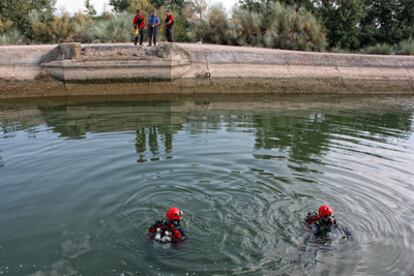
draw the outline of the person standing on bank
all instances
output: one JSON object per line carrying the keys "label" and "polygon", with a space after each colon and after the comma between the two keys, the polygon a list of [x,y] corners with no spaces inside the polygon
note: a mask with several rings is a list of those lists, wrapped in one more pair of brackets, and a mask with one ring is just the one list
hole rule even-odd
{"label": "person standing on bank", "polygon": [[173,30],[174,21],[174,17],[169,9],[168,11],[167,9],[166,13],[165,26],[167,41],[169,42],[173,42]]}
{"label": "person standing on bank", "polygon": [[149,46],[152,46],[152,43],[155,47],[157,42],[158,26],[161,24],[160,19],[156,14],[156,13],[155,9],[153,9],[149,18],[149,23],[148,21],[149,28],[148,32],[149,40]]}
{"label": "person standing on bank", "polygon": [[137,45],[139,39],[139,44],[142,45],[143,45],[144,36],[145,24],[145,16],[141,14],[141,11],[137,9],[136,14],[133,20],[133,24],[135,29],[134,36],[135,34],[134,45]]}

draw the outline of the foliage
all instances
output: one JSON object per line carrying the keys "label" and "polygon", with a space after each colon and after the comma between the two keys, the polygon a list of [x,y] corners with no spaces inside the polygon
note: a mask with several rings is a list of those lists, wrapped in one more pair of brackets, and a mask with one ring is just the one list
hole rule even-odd
{"label": "foliage", "polygon": [[126,11],[133,13],[134,13],[139,9],[144,12],[150,12],[151,9],[156,8],[161,8],[164,1],[159,0],[153,1],[155,0],[110,0],[110,4],[113,8],[115,12],[120,13]]}
{"label": "foliage", "polygon": [[277,2],[278,2],[285,5],[294,7],[297,11],[301,8],[305,8],[310,11],[312,11],[315,7],[315,1],[317,0],[239,0],[239,3],[242,8],[251,11],[259,12],[258,11],[264,7],[262,6],[268,7]]}
{"label": "foliage", "polygon": [[113,8],[115,12],[122,12],[126,10],[129,6],[129,0],[110,0],[109,3]]}
{"label": "foliage", "polygon": [[[77,41],[85,43],[102,42],[131,42],[131,24],[135,11],[139,8],[147,17],[152,9],[156,8],[163,22],[165,9],[171,9],[175,16],[174,41],[196,42],[200,41],[212,43],[313,51],[321,51],[327,48],[332,52],[355,51],[378,54],[414,54],[414,0],[239,0],[239,7],[234,9],[231,15],[226,14],[222,6],[214,6],[207,10],[207,0],[109,0],[114,11],[98,15],[90,0],[84,0],[85,10],[72,16],[64,13],[60,16],[54,15],[54,7],[56,0],[0,0],[0,44],[17,43],[56,43],[68,41]],[[160,38],[163,38],[163,25],[160,29]]]}
{"label": "foliage", "polygon": [[229,44],[229,23],[226,15],[224,11],[224,7],[222,5],[212,6],[209,11],[207,16],[207,20],[201,24],[202,28],[200,28],[201,32],[199,35],[202,40],[206,42],[220,44]]}
{"label": "foliage", "polygon": [[121,13],[117,13],[112,17],[108,20],[103,21],[95,22],[96,26],[94,30],[95,30],[97,39],[102,42],[130,42],[132,37],[132,32],[131,19],[133,15],[126,12]]}
{"label": "foliage", "polygon": [[375,49],[378,48],[385,48],[383,44],[395,45],[414,36],[414,0],[238,0],[242,9],[251,12],[261,13],[263,6],[267,8],[273,3],[278,2],[288,5],[292,5],[298,12],[304,8],[318,18],[323,25],[327,35],[327,40],[329,48],[340,48],[354,50],[362,48],[365,50],[371,46]]}
{"label": "foliage", "polygon": [[45,43],[52,42],[52,34],[50,31],[48,24],[46,23],[47,21],[43,19],[41,14],[35,10],[31,10],[29,14],[29,17],[28,17],[30,25],[28,29],[30,30],[30,37],[32,41],[39,43]]}
{"label": "foliage", "polygon": [[241,46],[248,45],[254,45],[259,46],[259,42],[261,39],[261,28],[262,24],[261,22],[262,18],[259,14],[255,12],[251,12],[244,10],[236,10],[233,15],[231,20],[232,30],[232,34],[231,38],[232,40],[232,44],[241,45]]}
{"label": "foliage", "polygon": [[411,37],[410,39],[402,41],[395,47],[395,53],[401,55],[414,55],[414,41]]}
{"label": "foliage", "polygon": [[414,33],[414,2],[411,0],[366,0],[365,8],[366,15],[361,22],[362,31],[361,38],[363,45],[370,45],[380,43],[394,44],[412,37]]}
{"label": "foliage", "polygon": [[151,3],[147,0],[130,0],[129,2],[129,6],[127,10],[128,11],[132,13],[134,13],[139,9],[143,12],[149,12],[149,11],[151,8]]}
{"label": "foliage", "polygon": [[9,31],[13,25],[13,22],[7,19],[3,20],[0,17],[0,33],[3,33]]}
{"label": "foliage", "polygon": [[250,11],[243,9],[236,10],[232,18],[233,43],[240,45],[247,45],[262,46],[272,48],[277,48],[299,50],[315,50],[319,51],[324,49],[326,43],[325,34],[321,25],[315,17],[305,9],[299,9],[276,2],[263,6],[258,11]]}
{"label": "foliage", "polygon": [[82,43],[91,43],[95,41],[97,41],[96,30],[96,24],[94,20],[88,15],[79,12],[77,13],[76,13],[73,19],[74,29],[74,31],[73,40],[78,41]]}
{"label": "foliage", "polygon": [[389,55],[393,53],[393,46],[386,43],[379,43],[373,46],[367,47],[364,49],[363,50],[364,53],[373,54],[385,55]]}
{"label": "foliage", "polygon": [[180,12],[184,7],[190,3],[189,1],[185,0],[169,0],[167,5],[166,4],[167,8],[171,9],[177,12]]}
{"label": "foliage", "polygon": [[5,45],[22,44],[24,41],[24,36],[16,29],[14,28],[9,30],[6,32],[0,32],[0,45]]}
{"label": "foliage", "polygon": [[90,0],[85,0],[85,4],[86,12],[89,16],[95,16],[97,13],[94,7],[90,2]]}
{"label": "foliage", "polygon": [[319,3],[320,5],[318,11],[320,17],[327,30],[327,37],[330,47],[335,47],[349,49],[356,49],[360,47],[359,37],[361,33],[359,23],[364,16],[363,7],[363,0],[324,0]]}
{"label": "foliage", "polygon": [[28,38],[31,38],[32,35],[31,30],[31,25],[29,13],[34,10],[41,16],[42,20],[47,21],[52,19],[53,15],[54,8],[56,0],[0,0],[0,15],[3,20],[9,20],[13,22],[15,27]]}
{"label": "foliage", "polygon": [[188,23],[185,19],[181,17],[177,17],[175,20],[174,27],[174,41],[181,42],[189,42],[190,40],[189,30]]}

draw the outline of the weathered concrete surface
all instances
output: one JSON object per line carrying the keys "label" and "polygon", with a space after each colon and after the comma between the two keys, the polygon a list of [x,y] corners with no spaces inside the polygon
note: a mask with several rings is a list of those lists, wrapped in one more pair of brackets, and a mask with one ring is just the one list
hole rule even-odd
{"label": "weathered concrete surface", "polygon": [[106,82],[129,81],[138,81],[159,80],[170,81],[181,77],[189,69],[190,61],[187,54],[178,48],[165,45],[165,46],[147,48],[121,44],[107,44],[85,45],[81,46],[79,45],[72,45],[73,50],[69,52],[70,45],[62,45],[57,52],[66,52],[70,53],[66,59],[59,58],[54,60],[42,63],[42,68],[51,76],[59,80],[67,82]]}
{"label": "weathered concrete surface", "polygon": [[0,46],[0,80],[16,81],[23,80],[33,80],[41,75],[41,71],[40,64],[45,56],[58,45],[45,45],[43,46]]}
{"label": "weathered concrete surface", "polygon": [[164,44],[159,47],[138,47],[127,44],[105,44],[83,45],[74,43],[57,46],[26,46],[0,47],[0,98],[17,97],[94,95],[116,95],[195,94],[218,93],[222,94],[281,93],[414,93],[414,57],[316,53],[211,45],[185,44]]}

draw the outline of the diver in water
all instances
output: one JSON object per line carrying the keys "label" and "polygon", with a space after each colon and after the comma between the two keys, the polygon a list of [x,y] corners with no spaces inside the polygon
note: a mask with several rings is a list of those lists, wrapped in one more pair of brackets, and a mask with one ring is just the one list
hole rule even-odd
{"label": "diver in water", "polygon": [[318,213],[311,214],[310,212],[304,220],[305,227],[315,235],[315,237],[322,238],[326,238],[332,235],[339,235],[346,239],[351,240],[352,238],[352,234],[349,229],[343,226],[338,224],[334,216],[334,210],[328,205],[323,205],[319,208]]}
{"label": "diver in water", "polygon": [[181,222],[183,213],[180,209],[176,207],[172,207],[167,210],[166,214],[166,218],[160,221],[158,221],[154,224],[148,229],[148,237],[149,239],[164,243],[177,243],[184,240],[185,234],[181,226]]}

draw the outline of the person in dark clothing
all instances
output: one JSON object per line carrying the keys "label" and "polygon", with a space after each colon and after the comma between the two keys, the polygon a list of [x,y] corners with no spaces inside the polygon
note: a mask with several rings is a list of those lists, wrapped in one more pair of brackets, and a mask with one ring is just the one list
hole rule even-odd
{"label": "person in dark clothing", "polygon": [[171,207],[173,208],[169,208],[166,214],[166,218],[160,221],[158,221],[154,224],[148,229],[148,239],[164,243],[177,243],[183,241],[185,237],[185,234],[181,226],[181,221],[183,213],[180,209],[176,207]]}
{"label": "person in dark clothing", "polygon": [[155,8],[151,13],[148,24],[149,25],[148,32],[149,42],[149,46],[152,46],[152,44],[156,45],[157,42],[158,28],[161,22],[160,23],[160,19],[156,14]]}
{"label": "person in dark clothing", "polygon": [[343,226],[338,224],[334,216],[333,217],[334,212],[332,208],[328,205],[323,205],[319,208],[318,213],[309,213],[304,220],[305,227],[317,238],[326,238],[332,235],[340,236],[346,239],[351,240],[352,238],[352,234],[350,230]]}
{"label": "person in dark clothing", "polygon": [[135,35],[134,41],[134,45],[137,45],[139,39],[139,44],[142,45],[143,45],[144,36],[145,24],[145,16],[141,14],[141,11],[137,9],[136,14],[133,20],[133,24],[135,29],[134,35]]}
{"label": "person in dark clothing", "polygon": [[174,20],[175,20],[173,15],[172,14],[170,10],[167,10],[166,13],[165,26],[165,30],[168,43],[169,42],[173,42],[173,32]]}

